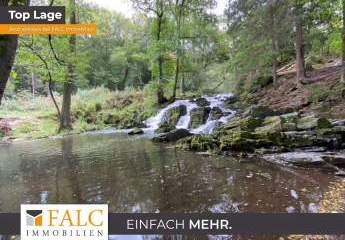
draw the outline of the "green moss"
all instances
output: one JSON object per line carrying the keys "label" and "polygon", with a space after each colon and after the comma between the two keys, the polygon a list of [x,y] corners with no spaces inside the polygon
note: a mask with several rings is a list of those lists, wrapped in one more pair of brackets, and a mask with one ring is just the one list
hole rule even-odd
{"label": "green moss", "polygon": [[249,117],[242,119],[238,118],[234,119],[223,127],[222,129],[229,130],[229,129],[238,128],[245,131],[253,131],[253,130],[261,125],[263,121],[261,119],[250,117]]}
{"label": "green moss", "polygon": [[219,144],[217,140],[216,140],[211,136],[193,136],[191,140],[190,147],[192,150],[203,151],[210,151],[218,148]]}
{"label": "green moss", "polygon": [[330,122],[325,118],[318,118],[312,115],[311,115],[299,119],[297,122],[297,129],[300,130],[307,130],[318,129],[329,128],[332,126]]}
{"label": "green moss", "polygon": [[160,124],[158,128],[155,132],[158,133],[164,133],[169,132],[175,129],[175,126],[172,126],[166,122],[162,122],[164,123]]}
{"label": "green moss", "polygon": [[235,130],[231,131],[227,131],[227,134],[222,136],[220,139],[220,150],[250,150],[254,147],[253,143],[256,142],[251,132],[239,130]]}
{"label": "green moss", "polygon": [[297,128],[297,123],[299,116],[300,115],[296,112],[292,112],[294,113],[285,114],[280,116],[282,124],[282,127],[283,131],[295,131]]}
{"label": "green moss", "polygon": [[190,127],[190,128],[194,129],[197,128],[206,122],[208,118],[209,114],[211,110],[209,107],[198,107],[200,108],[193,109],[190,114],[191,114]]}
{"label": "green moss", "polygon": [[185,105],[182,105],[169,109],[165,115],[165,119],[166,124],[172,127],[176,126],[181,116],[185,115],[187,113],[187,109]]}
{"label": "green moss", "polygon": [[217,139],[216,139],[212,136],[200,135],[196,135],[198,136],[193,136],[182,139],[177,142],[176,147],[181,149],[199,151],[208,151],[212,152],[217,151],[219,147],[219,143]]}

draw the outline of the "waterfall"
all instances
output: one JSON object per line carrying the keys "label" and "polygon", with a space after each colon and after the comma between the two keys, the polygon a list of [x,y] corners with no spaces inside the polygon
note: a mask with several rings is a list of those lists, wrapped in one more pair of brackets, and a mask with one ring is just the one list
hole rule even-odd
{"label": "waterfall", "polygon": [[190,127],[191,117],[191,112],[195,109],[202,107],[197,105],[197,100],[202,98],[187,100],[179,100],[167,106],[163,109],[156,115],[148,119],[144,122],[147,126],[146,131],[153,131],[159,128],[159,125],[165,121],[169,110],[184,105],[186,108],[186,114],[180,117],[176,126],[177,129],[187,129],[191,132],[195,134],[208,134],[212,133],[215,128],[227,122],[235,115],[235,111],[230,109],[225,106],[226,101],[232,98],[234,96],[230,94],[221,94],[223,95],[209,96],[201,97],[207,101],[207,105],[205,106],[211,110],[216,108],[221,110],[222,114],[220,118],[216,119],[212,119],[211,111],[205,123],[194,129]]}

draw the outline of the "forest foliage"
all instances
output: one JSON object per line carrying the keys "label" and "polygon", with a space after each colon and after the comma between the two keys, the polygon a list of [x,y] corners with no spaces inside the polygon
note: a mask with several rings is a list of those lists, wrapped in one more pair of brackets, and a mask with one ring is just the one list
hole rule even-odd
{"label": "forest foliage", "polygon": [[[56,95],[63,95],[67,79],[73,79],[73,94],[84,89],[90,89],[100,87],[114,91],[122,91],[126,89],[145,90],[148,107],[188,95],[210,94],[220,92],[244,93],[269,84],[277,84],[277,72],[280,67],[295,61],[297,73],[296,83],[303,82],[308,76],[308,67],[314,63],[323,63],[342,56],[344,31],[343,24],[343,5],[341,0],[229,0],[223,14],[217,16],[213,10],[218,2],[214,0],[130,0],[137,12],[130,19],[121,14],[80,0],[75,2],[77,22],[98,24],[98,34],[94,36],[77,36],[75,44],[75,52],[71,52],[70,36],[21,36],[16,56],[5,95],[7,99],[15,98],[21,91],[29,91],[35,95],[48,95],[48,82]],[[53,5],[66,5],[70,14],[72,1],[56,0]],[[46,1],[35,0],[32,4],[47,4]],[[67,67],[68,63],[73,63],[73,69]]]}

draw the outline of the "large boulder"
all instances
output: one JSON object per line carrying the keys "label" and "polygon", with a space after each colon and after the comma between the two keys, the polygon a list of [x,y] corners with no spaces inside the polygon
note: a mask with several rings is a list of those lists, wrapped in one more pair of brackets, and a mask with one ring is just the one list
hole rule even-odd
{"label": "large boulder", "polygon": [[174,107],[168,110],[167,111],[165,114],[163,123],[164,123],[172,127],[175,127],[177,124],[180,118],[181,117],[187,114],[187,107],[184,105],[180,105],[175,107]]}
{"label": "large boulder", "polygon": [[197,128],[202,125],[205,124],[209,116],[211,109],[208,107],[199,107],[201,108],[196,108],[191,111],[190,116],[191,118],[189,127],[193,129]]}
{"label": "large boulder", "polygon": [[158,135],[152,139],[153,141],[158,142],[174,142],[180,139],[188,137],[192,135],[188,130],[184,129],[176,129],[172,131],[167,133],[163,133]]}
{"label": "large boulder", "polygon": [[210,119],[213,120],[218,120],[222,117],[224,116],[223,111],[218,107],[213,107],[210,112]]}
{"label": "large boulder", "polygon": [[210,105],[210,103],[206,100],[208,99],[202,98],[197,98],[195,101],[196,105],[199,107],[206,107]]}

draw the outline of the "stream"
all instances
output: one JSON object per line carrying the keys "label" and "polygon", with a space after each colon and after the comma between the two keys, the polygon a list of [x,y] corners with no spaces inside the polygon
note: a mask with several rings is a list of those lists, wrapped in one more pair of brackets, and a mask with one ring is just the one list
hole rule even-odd
{"label": "stream", "polygon": [[[152,143],[146,136],[129,136],[125,133],[118,133],[109,131],[28,142],[21,142],[0,146],[0,212],[19,212],[20,204],[57,203],[109,203],[109,211],[114,213],[187,212],[206,212],[221,213],[244,212],[319,212],[323,201],[323,196],[332,190],[335,184],[342,184],[343,179],[317,170],[292,169],[257,160],[236,159],[231,157],[211,156],[176,150],[172,145]],[[113,239],[128,239],[115,237]]]}
{"label": "stream", "polygon": [[[183,105],[185,112],[176,123],[176,128],[184,128],[193,133],[209,134],[218,126],[225,123],[234,116],[235,112],[226,108],[224,103],[231,95],[219,95],[214,97],[206,97],[209,111],[204,123],[195,129],[190,127],[191,115],[198,103],[190,100],[179,100],[163,109],[155,116],[146,121],[145,134],[140,136],[129,136],[126,131],[108,130],[72,136],[0,145],[0,212],[20,212],[20,204],[61,203],[104,203],[109,205],[109,211],[113,213],[198,213],[202,212],[219,213],[239,213],[244,212],[267,213],[299,213],[344,212],[345,183],[344,179],[318,169],[305,169],[280,165],[257,159],[249,159],[237,157],[208,155],[200,153],[180,151],[170,144],[154,143],[149,138],[165,119],[166,113],[171,109]],[[111,239],[162,239],[162,236],[112,236]],[[230,236],[225,237],[205,236],[194,239],[234,239]],[[177,236],[168,239],[188,239],[185,237]],[[218,118],[212,117],[212,112],[217,112]],[[272,239],[265,237],[256,239]]]}

